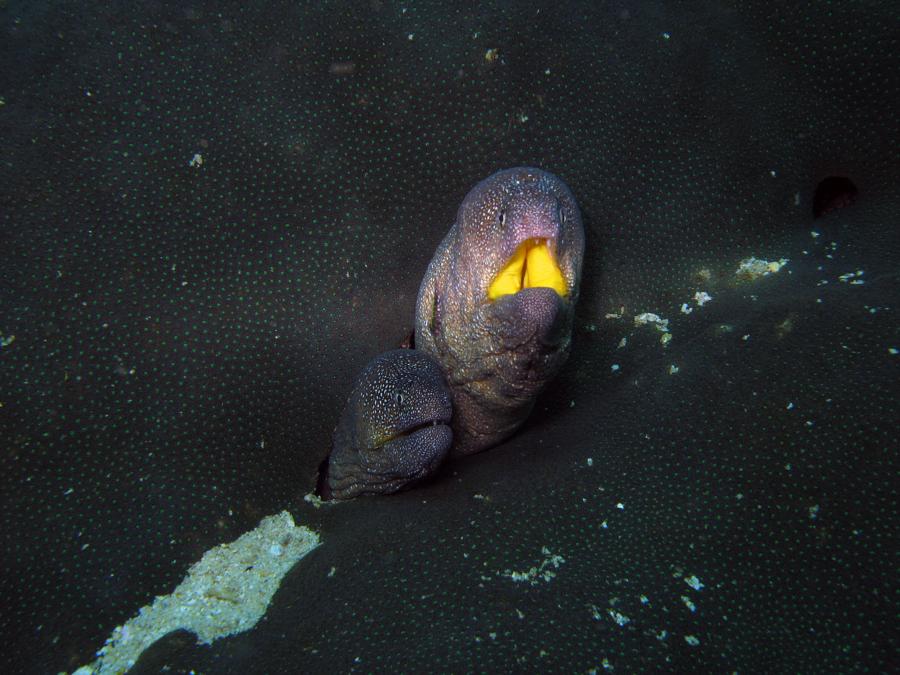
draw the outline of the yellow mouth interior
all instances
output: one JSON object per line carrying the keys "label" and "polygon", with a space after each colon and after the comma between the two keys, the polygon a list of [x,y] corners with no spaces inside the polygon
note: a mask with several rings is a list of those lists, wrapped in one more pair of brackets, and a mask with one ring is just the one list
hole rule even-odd
{"label": "yellow mouth interior", "polygon": [[506,295],[514,294],[525,288],[538,287],[549,287],[564,298],[567,294],[566,282],[544,239],[529,239],[518,246],[514,254],[488,287],[488,298],[493,300]]}

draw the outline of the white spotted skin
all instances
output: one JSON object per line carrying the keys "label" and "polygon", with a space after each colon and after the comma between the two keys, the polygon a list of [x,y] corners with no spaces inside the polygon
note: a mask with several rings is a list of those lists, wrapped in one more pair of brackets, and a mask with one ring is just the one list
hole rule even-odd
{"label": "white spotted skin", "polygon": [[409,487],[433,475],[447,456],[452,442],[452,433],[449,425],[452,413],[450,394],[439,365],[422,351],[399,349],[378,355],[366,367],[356,381],[334,433],[331,452],[320,476],[319,492],[325,499],[349,499],[364,495],[390,494]]}

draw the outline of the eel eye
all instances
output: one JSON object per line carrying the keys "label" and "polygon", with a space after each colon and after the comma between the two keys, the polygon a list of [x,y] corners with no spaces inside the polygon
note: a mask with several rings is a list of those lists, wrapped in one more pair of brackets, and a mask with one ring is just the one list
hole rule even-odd
{"label": "eel eye", "polygon": [[398,406],[402,406],[404,401],[403,395],[401,392],[397,392],[395,396],[395,399]]}
{"label": "eel eye", "polygon": [[499,214],[499,221],[501,225],[501,226],[505,226],[507,218],[506,210],[502,209]]}

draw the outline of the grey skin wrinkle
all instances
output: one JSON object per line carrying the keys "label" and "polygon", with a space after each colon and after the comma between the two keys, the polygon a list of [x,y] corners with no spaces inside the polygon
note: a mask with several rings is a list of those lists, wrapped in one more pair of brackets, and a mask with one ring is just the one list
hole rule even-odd
{"label": "grey skin wrinkle", "polygon": [[[538,394],[557,373],[568,358],[584,250],[584,230],[578,206],[569,188],[556,176],[537,168],[521,167],[499,171],[476,185],[462,202],[454,225],[439,245],[422,282],[417,300],[415,346],[435,358],[444,370],[453,397],[453,455],[473,454],[498,444],[514,433],[530,414]],[[566,283],[564,297],[551,288],[533,287],[492,300],[487,297],[490,284],[523,242],[533,238],[546,240]]]}

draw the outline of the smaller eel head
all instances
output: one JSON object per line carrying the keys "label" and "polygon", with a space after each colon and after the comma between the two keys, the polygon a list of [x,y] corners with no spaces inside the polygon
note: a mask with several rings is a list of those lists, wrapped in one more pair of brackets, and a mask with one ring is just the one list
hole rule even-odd
{"label": "smaller eel head", "polygon": [[334,434],[331,453],[320,469],[317,492],[325,499],[349,499],[360,495],[389,494],[411,486],[432,475],[447,456],[452,442],[450,424],[452,413],[451,396],[440,367],[433,359],[420,351],[400,349],[381,354],[369,363],[356,381]]}

